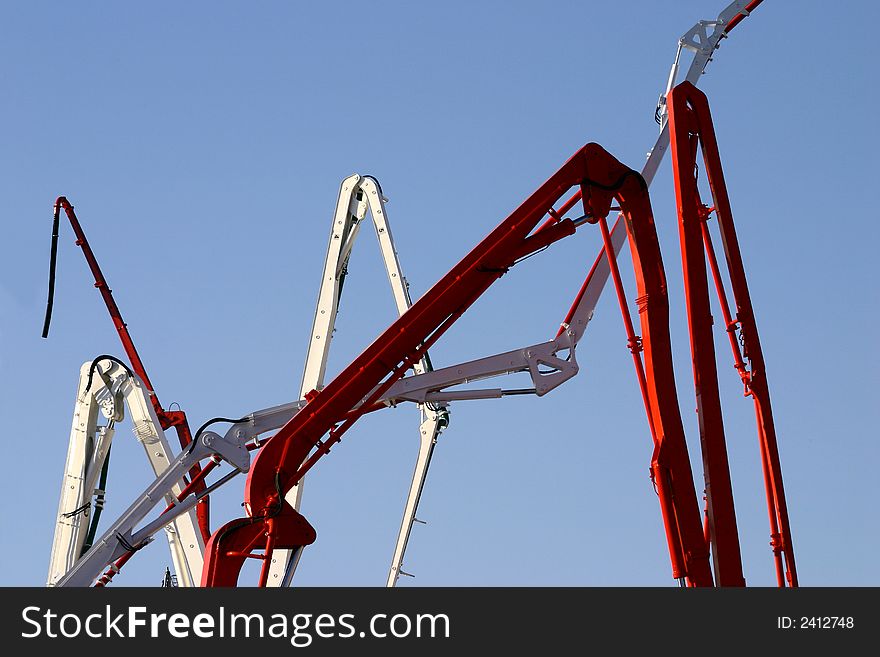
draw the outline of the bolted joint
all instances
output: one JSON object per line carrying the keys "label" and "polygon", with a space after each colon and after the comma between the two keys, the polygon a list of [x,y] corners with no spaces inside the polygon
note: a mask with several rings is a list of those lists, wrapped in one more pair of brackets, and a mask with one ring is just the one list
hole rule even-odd
{"label": "bolted joint", "polygon": [[704,204],[702,204],[697,208],[697,212],[699,220],[705,222],[709,220],[711,214],[715,211],[715,207],[710,207]]}
{"label": "bolted joint", "polygon": [[634,355],[643,351],[643,347],[642,340],[640,336],[634,336],[627,340],[627,346]]}

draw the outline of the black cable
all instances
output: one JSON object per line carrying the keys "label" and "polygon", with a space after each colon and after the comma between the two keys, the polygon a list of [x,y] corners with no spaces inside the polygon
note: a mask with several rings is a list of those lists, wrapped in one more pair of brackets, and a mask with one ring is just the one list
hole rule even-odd
{"label": "black cable", "polygon": [[69,512],[61,514],[64,518],[72,518],[82,513],[86,513],[91,506],[91,501],[85,503],[79,507]]}
{"label": "black cable", "polygon": [[224,422],[232,424],[236,424],[250,420],[250,416],[246,416],[238,419],[234,419],[223,417],[216,417],[209,420],[199,427],[193,436],[192,441],[188,447],[187,453],[191,452],[197,442],[200,435],[206,428],[212,424],[220,422]]}
{"label": "black cable", "polygon": [[236,424],[249,421],[250,416],[246,416],[238,419],[234,419],[223,417],[216,417],[209,420],[199,427],[193,437],[194,442],[198,438],[203,431],[210,425],[215,423],[224,422],[232,424]]}
{"label": "black cable", "polygon": [[91,520],[87,536],[81,552],[81,556],[85,554],[92,546],[97,532],[99,522],[104,504],[104,498],[109,469],[110,455],[112,445],[108,447],[102,469],[98,488],[101,492],[96,497],[94,514]]}
{"label": "black cable", "polygon": [[378,179],[371,175],[368,174],[364,176],[365,179],[368,178],[372,180],[376,185],[380,194],[382,194],[382,190],[381,185],[378,180]]}
{"label": "black cable", "polygon": [[631,169],[629,169],[619,177],[614,183],[607,185],[591,180],[587,178],[583,179],[582,184],[586,184],[594,186],[605,191],[617,191],[622,187],[624,182],[628,177],[633,176],[638,178],[643,189],[647,189],[647,185],[644,179],[640,173]]}
{"label": "black cable", "polygon": [[284,503],[286,503],[285,498],[286,493],[282,491],[280,479],[281,475],[280,467],[275,474],[274,482],[278,501],[272,509],[263,514],[263,519],[272,518],[278,515],[282,512]]}
{"label": "black cable", "polygon": [[274,483],[279,501],[270,512],[255,516],[251,516],[247,518],[241,518],[239,522],[235,524],[231,523],[221,532],[215,541],[215,546],[221,545],[224,537],[233,531],[242,527],[253,524],[259,521],[275,517],[279,515],[282,511],[285,503],[284,496],[281,492],[280,479],[280,472],[276,472],[274,479]]}
{"label": "black cable", "polygon": [[111,355],[104,354],[97,357],[93,360],[90,367],[85,392],[90,389],[94,372],[97,367],[97,363],[102,360],[108,360],[116,363],[123,367],[130,377],[134,376],[132,370],[121,360]]}
{"label": "black cable", "polygon": [[60,206],[56,205],[53,220],[52,236],[50,252],[50,258],[47,305],[42,332],[42,338],[47,338],[51,319],[54,300],[55,281],[60,217]]}
{"label": "black cable", "polygon": [[141,549],[146,546],[149,541],[147,540],[143,541],[137,545],[132,545],[121,533],[117,533],[116,538],[122,547],[128,552],[135,552]]}

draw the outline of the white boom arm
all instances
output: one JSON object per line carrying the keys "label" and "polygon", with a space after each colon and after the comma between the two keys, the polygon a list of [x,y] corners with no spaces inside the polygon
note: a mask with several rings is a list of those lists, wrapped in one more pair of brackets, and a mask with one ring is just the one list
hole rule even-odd
{"label": "white boom arm", "polygon": [[[377,181],[372,177],[353,174],[342,181],[333,219],[300,391],[300,399],[310,392],[322,388],[348,263],[356,239],[369,210],[376,233],[398,314],[403,314],[412,304],[406,280],[403,275],[394,243],[385,207],[386,200]],[[401,566],[434,446],[439,435],[448,422],[448,412],[444,406],[432,408],[420,402],[420,447],[386,585],[394,587],[402,571]],[[274,550],[268,581],[269,586],[289,586],[301,555],[301,550]],[[303,487],[301,482],[286,495],[286,501],[299,511],[301,504]],[[431,370],[427,356],[413,367],[418,375]]]}
{"label": "white boom arm", "polygon": [[[97,484],[111,445],[115,424],[124,418],[124,408],[128,407],[135,437],[143,446],[154,476],[159,476],[165,471],[173,456],[142,381],[115,362],[100,358],[86,363],[81,367],[77,396],[53,542],[47,585],[54,586],[73,566],[82,554],[92,514],[103,507],[105,493]],[[203,560],[204,543],[197,527],[195,511],[191,510],[164,526],[179,586],[194,586],[200,578]],[[166,494],[168,502],[183,489],[178,481]],[[108,421],[107,425],[98,426],[99,411]]]}

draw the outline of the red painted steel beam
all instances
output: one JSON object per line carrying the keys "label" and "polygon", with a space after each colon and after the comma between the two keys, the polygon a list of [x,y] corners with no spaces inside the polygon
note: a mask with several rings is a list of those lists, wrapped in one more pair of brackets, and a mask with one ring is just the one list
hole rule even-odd
{"label": "red painted steel beam", "polygon": [[[264,559],[264,566],[270,562],[272,547],[279,549],[293,549],[313,543],[316,538],[316,532],[303,516],[294,510],[290,505],[285,504],[271,517],[252,517],[233,520],[216,530],[206,545],[205,560],[216,566],[203,568],[201,587],[233,587],[237,585],[238,575],[251,550],[263,540],[265,544],[270,537],[272,542],[268,551],[259,557]],[[264,572],[260,572],[263,581]]]}
{"label": "red painted steel beam", "polygon": [[692,133],[683,112],[680,108],[673,123],[670,115],[670,133],[676,194],[678,199],[678,211],[683,273],[700,438],[707,503],[708,527],[716,582],[721,586],[745,586],[742,563],[718,382],[706,263],[701,226],[706,219],[694,176],[694,167],[687,168],[687,162],[695,163],[696,140],[691,138]]}
{"label": "red painted steel beam", "polygon": [[[675,390],[669,332],[665,278],[647,188],[641,176],[616,160],[597,144],[587,144],[383,333],[261,448],[250,469],[245,489],[245,509],[249,516],[227,524],[212,536],[206,554],[202,584],[228,586],[236,584],[247,551],[252,549],[261,533],[268,539],[265,546],[290,548],[296,532],[282,536],[283,518],[294,513],[283,497],[359,416],[347,415],[361,403],[365,406],[397,380],[448,327],[525,253],[532,252],[534,246],[558,239],[571,232],[567,226],[531,233],[559,199],[573,188],[580,188],[584,212],[596,222],[607,215],[615,198],[625,214],[639,291],[641,328],[643,333],[648,416],[656,434],[652,465],[659,494],[675,577],[685,577],[694,585],[712,585],[712,578]],[[302,530],[303,538],[314,541],[312,533]],[[295,516],[298,527],[305,520]]]}
{"label": "red painted steel beam", "polygon": [[[730,340],[734,353],[736,367],[755,405],[762,464],[764,473],[771,530],[771,542],[777,567],[779,585],[797,586],[797,576],[764,360],[723,174],[716,137],[706,96],[691,83],[685,82],[672,89],[668,96],[671,149],[681,237],[689,320],[691,326],[692,344],[709,503],[710,527],[716,570],[723,584],[738,585],[742,576],[735,518],[717,387],[706,269],[707,254],[716,285],[728,334],[740,327],[743,346],[741,354],[735,338]],[[736,310],[735,317],[730,315],[722,281],[706,226],[709,210],[701,200],[695,173],[698,146],[700,148],[717,218]]]}

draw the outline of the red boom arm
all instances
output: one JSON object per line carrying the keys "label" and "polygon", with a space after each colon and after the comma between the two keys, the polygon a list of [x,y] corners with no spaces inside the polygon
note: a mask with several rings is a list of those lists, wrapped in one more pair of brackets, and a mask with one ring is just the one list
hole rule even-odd
{"label": "red boom arm", "polygon": [[[771,541],[779,586],[797,586],[797,577],[777,444],[764,362],[707,99],[694,85],[684,82],[671,90],[668,99],[671,151],[677,200],[686,295],[706,482],[708,528],[719,585],[744,585],[719,397],[706,266],[708,256],[737,370],[744,384],[745,394],[754,400],[771,531]],[[731,314],[707,223],[712,212],[716,213],[736,308],[735,317]],[[712,208],[705,206],[701,199],[696,177],[698,148],[702,149],[703,162],[714,203]],[[737,329],[743,346],[737,341]]]}
{"label": "red boom arm", "polygon": [[[674,577],[687,579],[693,585],[712,585],[712,575],[676,396],[669,334],[666,283],[647,188],[641,176],[618,161],[596,144],[587,144],[379,337],[263,446],[251,465],[245,489],[246,518],[236,519],[216,531],[207,545],[202,584],[208,586],[234,586],[246,557],[264,560],[260,584],[265,584],[273,548],[293,549],[314,542],[316,532],[284,500],[284,495],[375,401],[497,280],[520,258],[575,232],[577,225],[569,219],[559,220],[553,206],[567,191],[578,187],[588,223],[600,223],[612,269],[616,271],[605,219],[616,199],[626,220],[638,288],[640,317],[644,340],[645,373],[639,376],[655,446],[651,464],[666,529]],[[637,368],[641,372],[641,341],[635,336],[629,336]],[[549,212],[552,218],[538,231],[532,232]]]}

